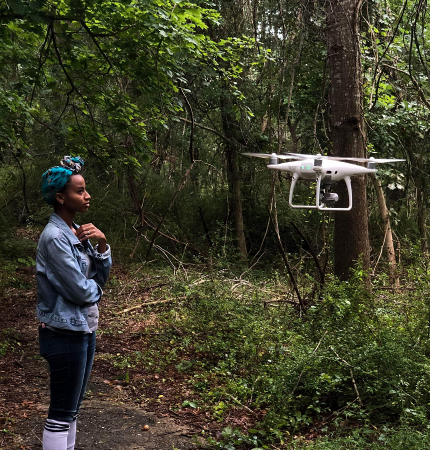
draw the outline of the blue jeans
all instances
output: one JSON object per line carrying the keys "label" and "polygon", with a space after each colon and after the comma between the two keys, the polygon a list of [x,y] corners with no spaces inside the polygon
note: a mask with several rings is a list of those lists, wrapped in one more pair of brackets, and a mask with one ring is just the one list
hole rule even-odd
{"label": "blue jeans", "polygon": [[94,359],[96,336],[95,332],[88,334],[66,334],[58,333],[47,328],[39,327],[40,355],[47,360],[50,370],[50,390],[51,398],[48,419],[67,422],[72,422],[76,418],[82,402]]}

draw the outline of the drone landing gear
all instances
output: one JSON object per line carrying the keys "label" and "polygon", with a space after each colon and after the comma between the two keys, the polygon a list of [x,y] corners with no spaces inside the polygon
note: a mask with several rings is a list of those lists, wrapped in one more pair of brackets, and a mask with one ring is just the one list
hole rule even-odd
{"label": "drone landing gear", "polygon": [[293,205],[293,196],[296,183],[299,177],[299,173],[294,173],[293,176],[290,189],[289,203],[292,208],[303,209],[315,209],[327,211],[349,211],[352,207],[352,193],[351,180],[349,176],[345,176],[344,180],[346,184],[348,192],[349,202],[348,207],[344,208],[336,208],[331,206],[340,199],[337,193],[331,192],[332,182],[326,179],[323,180],[320,173],[317,178],[316,197],[316,205]]}

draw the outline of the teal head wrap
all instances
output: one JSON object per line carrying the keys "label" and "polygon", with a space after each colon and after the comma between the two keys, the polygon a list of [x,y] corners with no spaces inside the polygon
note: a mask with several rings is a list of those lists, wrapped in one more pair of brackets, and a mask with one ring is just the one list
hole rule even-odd
{"label": "teal head wrap", "polygon": [[60,162],[61,166],[56,166],[49,169],[42,175],[42,187],[41,189],[43,198],[48,205],[53,205],[55,200],[55,195],[62,190],[71,176],[80,172],[85,161],[80,157],[65,156]]}

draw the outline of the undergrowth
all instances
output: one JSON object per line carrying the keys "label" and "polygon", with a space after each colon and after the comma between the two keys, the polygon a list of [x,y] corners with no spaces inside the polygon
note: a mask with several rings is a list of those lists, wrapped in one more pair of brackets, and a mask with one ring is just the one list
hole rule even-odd
{"label": "undergrowth", "polygon": [[[252,271],[240,276],[224,267],[203,272],[192,269],[183,269],[170,276],[164,271],[154,271],[148,279],[166,280],[167,287],[154,292],[146,301],[171,300],[169,307],[163,306],[134,313],[133,323],[154,318],[145,331],[153,335],[146,349],[132,354],[110,356],[118,367],[125,371],[141,366],[148,372],[172,367],[186,378],[189,386],[188,398],[182,398],[182,407],[201,408],[224,429],[222,436],[210,442],[219,449],[264,448],[274,442],[278,448],[305,449],[409,449],[430,448],[428,427],[430,407],[429,313],[428,270],[419,263],[404,274],[403,284],[405,288],[394,294],[384,286],[385,278],[375,279],[372,294],[364,288],[363,274],[358,270],[347,283],[328,279],[322,296],[306,312],[291,304],[293,296],[281,274]],[[240,426],[230,422],[231,412],[240,408],[253,426]],[[115,327],[104,332],[119,333],[123,325],[117,321]],[[129,294],[127,307],[132,307]]]}

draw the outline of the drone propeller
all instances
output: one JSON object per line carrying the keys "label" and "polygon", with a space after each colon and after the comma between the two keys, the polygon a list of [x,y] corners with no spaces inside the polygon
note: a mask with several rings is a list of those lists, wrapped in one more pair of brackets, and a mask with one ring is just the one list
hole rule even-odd
{"label": "drone propeller", "polygon": [[289,153],[287,154],[299,159],[308,159],[312,158],[317,159],[325,159],[341,161],[367,162],[376,163],[402,162],[406,159],[377,159],[372,157],[368,158],[348,157],[340,157],[321,155],[322,154],[313,155],[303,154]]}
{"label": "drone propeller", "polygon": [[279,155],[274,153],[270,154],[254,153],[241,153],[246,156],[247,156],[263,158],[268,159],[274,157],[272,158],[285,159],[297,159],[297,157],[292,155],[293,154],[283,155]]}
{"label": "drone propeller", "polygon": [[381,163],[402,162],[406,160],[402,159],[377,159],[372,157],[368,158],[348,157],[342,157],[328,156],[319,154],[315,155],[294,153],[289,153],[281,155],[274,153],[270,154],[256,153],[241,153],[246,156],[257,157],[266,159],[275,158],[284,160],[291,159],[300,159],[298,160],[311,159],[320,160],[324,159],[340,161],[351,161],[358,162],[377,163]]}
{"label": "drone propeller", "polygon": [[369,158],[365,158],[345,157],[326,157],[333,160],[346,161],[364,162],[377,163],[402,162],[406,160],[404,159],[379,159],[371,157]]}
{"label": "drone propeller", "polygon": [[288,153],[286,154],[290,155],[296,159],[312,159],[310,158],[317,159],[326,159],[327,157],[323,155],[319,154],[315,155],[306,154],[292,153]]}

